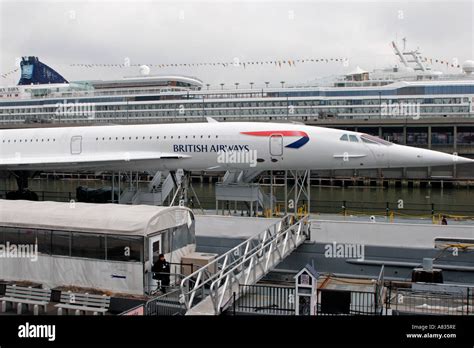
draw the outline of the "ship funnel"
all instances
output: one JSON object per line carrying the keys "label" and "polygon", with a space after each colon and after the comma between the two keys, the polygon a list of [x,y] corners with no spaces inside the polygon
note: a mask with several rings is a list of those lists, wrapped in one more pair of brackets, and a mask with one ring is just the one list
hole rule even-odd
{"label": "ship funnel", "polygon": [[17,85],[27,85],[48,84],[69,83],[66,79],[53,69],[41,62],[40,62],[38,58],[33,56],[23,57],[20,63],[21,71],[21,77]]}

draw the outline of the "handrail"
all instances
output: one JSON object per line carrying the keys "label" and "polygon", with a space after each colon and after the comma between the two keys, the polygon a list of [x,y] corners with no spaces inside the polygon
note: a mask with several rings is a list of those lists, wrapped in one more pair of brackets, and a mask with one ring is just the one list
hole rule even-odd
{"label": "handrail", "polygon": [[[202,301],[212,301],[214,315],[219,313],[223,303],[229,302],[225,295],[231,296],[236,283],[244,279],[242,283],[247,284],[256,282],[304,241],[308,235],[308,215],[294,223],[294,216],[287,215],[279,221],[257,235],[250,238],[230,250],[196,272],[181,281],[181,298],[189,312],[195,306],[194,299],[199,290],[203,291],[208,285],[210,293],[208,297],[200,299]],[[219,267],[218,271],[208,277],[204,277],[204,271]],[[189,284],[191,279],[195,279],[194,286],[190,288]],[[208,312],[212,310],[208,307],[203,312]]]}
{"label": "handrail", "polygon": [[[210,289],[210,294],[213,300],[214,308],[217,314],[225,301],[226,290],[230,291],[228,296],[232,296],[232,285],[237,281],[241,285],[240,281],[242,276],[246,276],[242,285],[248,285],[250,280],[252,284],[258,281],[255,270],[256,272],[257,265],[261,270],[260,277],[264,275],[277,263],[285,258],[287,253],[290,252],[306,239],[306,235],[303,231],[303,226],[308,222],[308,216],[305,216],[293,225],[266,241],[262,245],[257,247],[237,264],[226,272],[221,274],[219,278],[212,282]],[[225,279],[223,287],[221,290],[221,284],[223,279]],[[293,244],[293,249],[289,246],[291,241]],[[248,267],[245,270],[246,262]],[[253,279],[250,278],[253,274]]]}
{"label": "handrail", "polygon": [[[294,216],[287,215],[280,220],[280,221],[273,224],[268,227],[262,232],[246,240],[215,259],[211,262],[185,278],[181,281],[182,296],[187,308],[191,308],[197,291],[205,288],[205,286],[211,284],[215,279],[219,278],[221,272],[222,272],[238,263],[240,258],[247,254],[250,251],[254,251],[255,245],[259,245],[267,240],[269,234],[275,234],[287,225]],[[194,281],[194,285],[191,289],[190,284],[191,279]],[[206,278],[204,274],[205,270],[210,273]]]}

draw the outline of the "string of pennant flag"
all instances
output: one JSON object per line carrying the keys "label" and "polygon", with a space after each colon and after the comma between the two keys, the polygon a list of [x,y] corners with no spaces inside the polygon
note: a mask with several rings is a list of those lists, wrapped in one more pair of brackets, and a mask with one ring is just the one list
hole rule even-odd
{"label": "string of pennant flag", "polygon": [[[289,59],[281,60],[259,61],[246,61],[242,62],[238,60],[231,62],[213,62],[193,63],[147,64],[144,65],[150,67],[162,68],[171,67],[188,67],[207,66],[236,67],[241,67],[245,68],[249,66],[262,65],[273,65],[278,67],[287,66],[291,66],[295,67],[297,64],[304,63],[322,63],[339,62],[343,63],[349,61],[345,58],[309,58],[305,59]],[[131,64],[124,63],[122,64],[98,64],[88,63],[86,64],[70,64],[71,67],[83,67],[87,68],[106,67],[120,68],[139,67],[145,64]]]}
{"label": "string of pennant flag", "polygon": [[461,68],[461,65],[450,61],[445,59],[443,60],[434,58],[422,57],[421,57],[423,62],[428,62],[431,64],[436,63],[440,64],[445,65],[448,67],[457,68]]}
{"label": "string of pennant flag", "polygon": [[[175,67],[227,67],[239,67],[246,68],[250,66],[257,66],[272,65],[278,67],[282,67],[287,66],[294,67],[298,64],[315,63],[341,63],[348,67],[350,61],[346,58],[306,58],[304,59],[289,59],[279,60],[257,61],[242,61],[236,60],[232,62],[213,62],[191,63],[179,63],[145,64],[148,67],[162,68]],[[70,67],[93,68],[121,68],[140,67],[144,65],[144,64],[131,64],[126,62],[121,64],[87,63],[69,64]],[[426,63],[447,65],[445,67],[457,68],[461,68],[461,65],[456,62],[451,62],[445,59],[439,59],[427,57],[421,57],[422,61]],[[6,73],[0,74],[1,78],[7,78],[14,73],[18,72],[19,68],[16,68]]]}
{"label": "string of pennant flag", "polygon": [[[278,67],[289,66],[295,67],[297,64],[304,63],[322,63],[339,62],[348,65],[348,58],[307,58],[305,59],[291,59],[281,60],[259,61],[246,61],[242,62],[238,61],[228,62],[214,62],[192,63],[145,64],[147,67],[165,68],[170,67],[197,67],[202,66],[241,67],[245,68],[249,66],[268,65],[273,65]],[[118,64],[107,64],[85,63],[79,64],[70,64],[71,67],[76,67],[93,68],[100,67],[119,68],[140,67],[144,64],[132,64],[128,63]],[[425,62],[441,64],[454,68],[461,68],[461,65],[445,59],[439,59],[427,57],[422,57],[422,61]]]}
{"label": "string of pennant flag", "polygon": [[2,74],[1,75],[2,78],[6,78],[10,75],[11,75],[15,73],[20,69],[18,68],[15,69],[10,71],[6,73]]}

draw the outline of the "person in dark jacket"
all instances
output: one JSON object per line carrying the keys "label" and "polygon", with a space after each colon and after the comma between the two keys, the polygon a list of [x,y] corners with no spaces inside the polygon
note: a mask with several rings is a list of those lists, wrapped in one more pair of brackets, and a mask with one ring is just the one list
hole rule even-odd
{"label": "person in dark jacket", "polygon": [[442,219],[441,224],[444,225],[448,225],[448,223],[446,217],[447,216],[442,216]]}
{"label": "person in dark jacket", "polygon": [[152,269],[153,275],[153,279],[158,280],[160,284],[160,289],[162,292],[166,292],[166,287],[169,286],[170,282],[170,265],[166,260],[163,254],[160,254],[157,262],[153,265]]}

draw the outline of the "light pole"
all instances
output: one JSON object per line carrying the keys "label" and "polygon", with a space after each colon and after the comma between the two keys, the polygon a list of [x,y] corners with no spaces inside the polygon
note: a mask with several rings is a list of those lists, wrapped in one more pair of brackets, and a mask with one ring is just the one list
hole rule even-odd
{"label": "light pole", "polygon": [[239,83],[240,82],[237,82],[235,83],[236,89],[238,89]]}
{"label": "light pole", "polygon": [[251,89],[253,89],[254,82],[250,82]]}
{"label": "light pole", "polygon": [[206,84],[207,88],[207,90],[209,90],[210,84],[208,84],[210,83]]}
{"label": "light pole", "polygon": [[225,83],[220,83],[221,89],[222,90],[223,90],[224,84]]}
{"label": "light pole", "polygon": [[284,88],[284,85],[285,81],[281,81],[280,84],[281,82],[282,88]]}
{"label": "light pole", "polygon": [[268,88],[269,84],[269,82],[265,82],[266,88]]}

